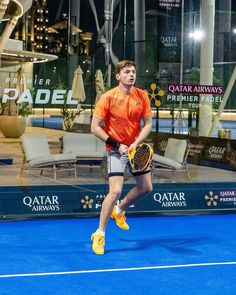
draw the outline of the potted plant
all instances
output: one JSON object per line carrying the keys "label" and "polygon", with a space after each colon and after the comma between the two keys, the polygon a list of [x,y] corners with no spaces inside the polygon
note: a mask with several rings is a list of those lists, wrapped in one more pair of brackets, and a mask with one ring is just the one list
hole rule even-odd
{"label": "potted plant", "polygon": [[4,103],[0,102],[0,130],[5,137],[10,138],[17,138],[21,136],[24,132],[27,124],[27,118],[26,118],[31,112],[30,104],[25,102],[17,105],[15,101],[11,101],[8,103]]}
{"label": "potted plant", "polygon": [[76,116],[80,114],[80,110],[76,109],[70,109],[65,103],[62,109],[61,108],[61,113],[63,121],[63,127],[65,131],[70,131],[73,124],[73,122],[76,117]]}

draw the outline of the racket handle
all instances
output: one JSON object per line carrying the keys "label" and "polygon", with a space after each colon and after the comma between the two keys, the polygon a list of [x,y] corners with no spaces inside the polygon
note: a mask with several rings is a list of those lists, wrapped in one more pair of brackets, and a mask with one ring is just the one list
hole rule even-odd
{"label": "racket handle", "polygon": [[128,156],[131,160],[133,158],[135,153],[136,149],[137,148],[133,147],[129,149],[128,152]]}

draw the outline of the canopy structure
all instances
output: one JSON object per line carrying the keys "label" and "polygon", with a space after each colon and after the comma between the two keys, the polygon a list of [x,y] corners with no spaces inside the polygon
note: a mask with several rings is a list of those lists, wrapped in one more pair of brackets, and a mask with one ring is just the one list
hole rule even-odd
{"label": "canopy structure", "polygon": [[58,56],[49,54],[45,54],[36,52],[27,51],[16,49],[3,49],[3,50],[1,54],[1,62],[2,66],[11,66],[17,64],[21,64],[25,62],[31,62],[35,63],[46,62],[54,60],[58,58]]}
{"label": "canopy structure", "polygon": [[0,0],[0,21],[8,21],[1,36],[0,43],[0,55],[3,51],[4,47],[7,42],[17,23],[19,18],[30,8],[32,4],[32,0]]}
{"label": "canopy structure", "polygon": [[[10,66],[16,64],[27,62],[44,62],[53,60],[58,58],[54,55],[53,55],[27,51],[22,50],[21,46],[14,44],[21,41],[17,40],[13,40],[9,39],[11,34],[15,27],[19,18],[29,10],[32,4],[32,0],[0,0],[0,22],[8,21],[0,37],[0,45],[1,65],[5,67],[6,66]],[[12,46],[9,46],[8,44],[12,43]]]}
{"label": "canopy structure", "polygon": [[32,0],[0,0],[0,21],[5,21],[11,19],[16,16],[17,17],[19,18],[20,17],[29,10],[32,4]]}

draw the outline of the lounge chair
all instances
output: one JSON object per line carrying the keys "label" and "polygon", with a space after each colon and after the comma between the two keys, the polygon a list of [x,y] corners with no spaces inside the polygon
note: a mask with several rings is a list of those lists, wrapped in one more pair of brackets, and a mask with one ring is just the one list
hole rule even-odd
{"label": "lounge chair", "polygon": [[65,154],[74,153],[76,156],[77,160],[103,160],[103,159],[106,155],[105,144],[94,135],[91,133],[77,133],[67,132],[63,134],[62,139],[62,152]]}
{"label": "lounge chair", "polygon": [[163,169],[172,171],[172,172],[174,176],[176,171],[185,171],[187,174],[189,181],[190,179],[190,175],[187,164],[187,158],[189,153],[189,149],[187,144],[187,140],[183,139],[168,138],[167,145],[164,154],[164,156],[156,154],[157,153],[154,154],[152,160],[152,165],[153,171],[154,173],[156,168],[158,170]]}
{"label": "lounge chair", "polygon": [[76,170],[76,158],[75,154],[71,153],[51,154],[49,147],[48,141],[46,136],[42,135],[31,136],[23,135],[21,138],[21,143],[24,156],[23,163],[21,170],[21,174],[23,174],[24,170],[29,169],[40,169],[42,174],[44,170],[49,170],[53,171],[54,179],[57,179],[57,171],[73,171],[75,178],[77,177]]}
{"label": "lounge chair", "polygon": [[94,134],[90,133],[80,133],[66,132],[62,137],[62,151],[64,154],[73,153],[76,155],[77,161],[77,165],[81,164],[82,165],[89,165],[92,170],[92,166],[100,166],[103,177],[106,178],[105,175],[104,168],[106,161],[106,154],[105,143],[98,139]]}

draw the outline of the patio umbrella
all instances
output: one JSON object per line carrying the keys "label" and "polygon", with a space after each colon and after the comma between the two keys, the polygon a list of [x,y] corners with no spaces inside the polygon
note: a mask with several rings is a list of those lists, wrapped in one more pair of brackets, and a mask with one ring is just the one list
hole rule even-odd
{"label": "patio umbrella", "polygon": [[73,78],[72,87],[72,98],[76,100],[78,100],[78,110],[80,107],[80,102],[84,102],[86,100],[86,96],[84,86],[83,78],[82,76],[83,72],[80,66],[78,66],[76,70],[75,69]]}
{"label": "patio umbrella", "polygon": [[105,91],[104,81],[102,72],[99,68],[97,71],[96,69],[95,78],[95,84],[96,92],[95,105],[96,105],[100,97]]}

